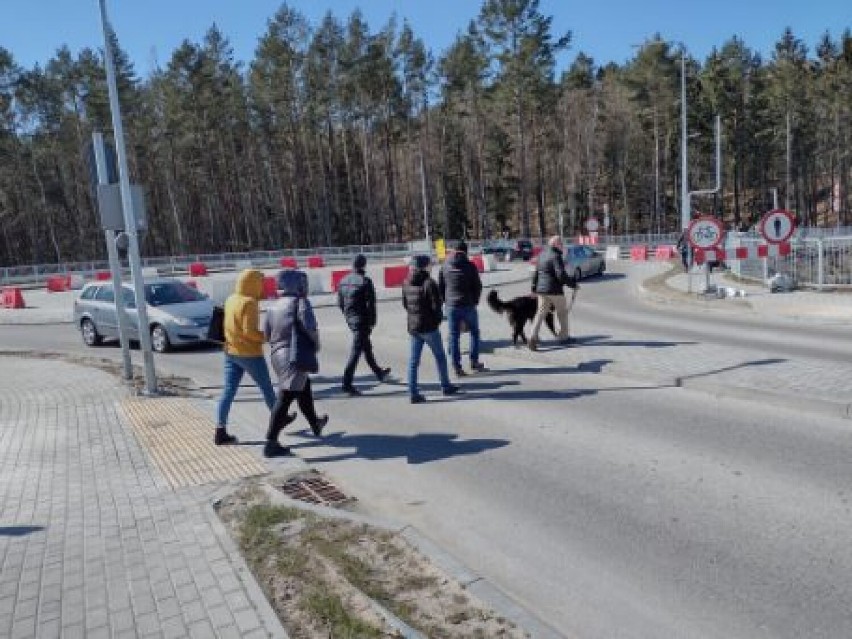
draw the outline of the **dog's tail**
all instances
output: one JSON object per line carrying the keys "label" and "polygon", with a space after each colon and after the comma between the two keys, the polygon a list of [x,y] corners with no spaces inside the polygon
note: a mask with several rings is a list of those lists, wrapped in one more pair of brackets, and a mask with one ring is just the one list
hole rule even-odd
{"label": "dog's tail", "polygon": [[487,302],[489,306],[494,312],[502,314],[506,310],[507,304],[500,299],[499,295],[496,290],[492,289],[489,293],[487,297]]}

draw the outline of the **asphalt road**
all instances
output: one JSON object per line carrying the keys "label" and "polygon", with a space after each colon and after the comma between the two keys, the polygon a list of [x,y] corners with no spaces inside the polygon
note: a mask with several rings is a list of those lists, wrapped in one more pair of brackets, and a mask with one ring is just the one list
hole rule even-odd
{"label": "asphalt road", "polygon": [[[317,380],[319,410],[332,415],[327,436],[321,442],[294,434],[294,452],[329,473],[370,512],[409,522],[569,636],[582,638],[843,637],[852,635],[852,515],[849,503],[852,481],[852,432],[850,422],[739,400],[719,400],[697,392],[606,374],[606,362],[588,358],[580,347],[540,356],[502,348],[482,357],[493,370],[464,380],[465,395],[445,400],[437,391],[431,358],[425,353],[421,373],[429,403],[411,407],[402,383],[407,352],[402,309],[392,302],[382,304],[375,339],[379,361],[391,365],[400,383],[378,385],[361,369],[366,396],[352,401],[336,392],[348,337],[335,308],[318,311],[323,333],[322,373]],[[577,304],[574,334],[607,334],[612,340],[703,341],[787,357],[850,362],[852,339],[845,328],[764,321],[648,307],[632,298],[624,278],[585,283]],[[0,326],[0,347],[85,352],[71,327],[20,327]],[[220,355],[207,349],[157,357],[161,369],[192,377],[212,388],[220,383]],[[240,420],[256,421],[258,439],[265,430],[265,411],[248,388],[239,406]],[[504,320],[484,308],[481,313],[485,338],[504,343],[509,331]],[[95,353],[117,358],[119,349],[106,346]]]}

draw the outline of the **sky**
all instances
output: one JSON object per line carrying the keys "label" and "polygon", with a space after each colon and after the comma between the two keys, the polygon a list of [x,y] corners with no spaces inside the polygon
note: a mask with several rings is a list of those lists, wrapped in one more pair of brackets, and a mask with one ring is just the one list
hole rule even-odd
{"label": "sky", "polygon": [[[735,34],[767,59],[787,25],[813,50],[821,35],[828,30],[836,40],[845,28],[852,28],[852,0],[645,0],[539,0],[542,13],[553,17],[553,34],[573,33],[572,46],[559,60],[560,68],[567,67],[580,50],[602,65],[612,61],[621,64],[635,55],[635,47],[659,33],[666,40],[684,43],[689,53],[701,60]],[[237,59],[248,63],[268,20],[282,4],[275,0],[106,0],[109,14],[123,49],[128,52],[138,74],[144,77],[158,64],[165,67],[173,51],[185,38],[197,43],[214,22],[230,40]],[[0,28],[0,46],[11,52],[16,62],[25,69],[46,62],[62,44],[67,44],[74,53],[85,47],[102,47],[97,0],[0,0],[4,10]],[[289,6],[303,13],[315,26],[329,10],[343,20],[359,7],[373,32],[379,29],[395,12],[400,23],[406,18],[437,58],[479,12],[480,0],[289,0]]]}

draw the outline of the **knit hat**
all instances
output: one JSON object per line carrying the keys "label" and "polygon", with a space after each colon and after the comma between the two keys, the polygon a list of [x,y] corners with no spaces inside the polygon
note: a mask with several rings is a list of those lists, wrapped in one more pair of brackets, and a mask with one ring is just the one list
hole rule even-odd
{"label": "knit hat", "polygon": [[413,259],[413,265],[415,269],[422,270],[426,270],[430,268],[431,264],[431,256],[422,254],[420,255],[416,255]]}
{"label": "knit hat", "polygon": [[353,260],[352,265],[354,269],[359,270],[364,269],[367,263],[367,258],[362,254],[358,254]]}
{"label": "knit hat", "polygon": [[467,243],[463,240],[460,240],[457,244],[455,250],[459,252],[466,253],[467,253],[468,249]]}

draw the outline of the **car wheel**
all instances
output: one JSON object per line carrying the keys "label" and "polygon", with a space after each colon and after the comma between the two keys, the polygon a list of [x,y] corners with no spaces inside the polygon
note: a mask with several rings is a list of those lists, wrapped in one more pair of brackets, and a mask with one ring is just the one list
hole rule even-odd
{"label": "car wheel", "polygon": [[171,347],[166,329],[160,325],[154,325],[151,330],[152,349],[158,353],[164,353],[169,351]]}
{"label": "car wheel", "polygon": [[87,346],[93,347],[101,344],[103,338],[99,334],[95,325],[91,320],[87,318],[82,321],[80,326],[82,338],[84,342]]}
{"label": "car wheel", "polygon": [[581,280],[582,276],[582,272],[579,266],[575,270],[575,278],[577,281]]}

